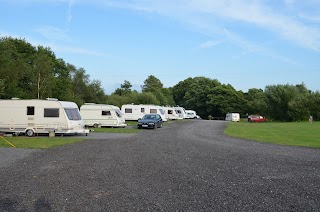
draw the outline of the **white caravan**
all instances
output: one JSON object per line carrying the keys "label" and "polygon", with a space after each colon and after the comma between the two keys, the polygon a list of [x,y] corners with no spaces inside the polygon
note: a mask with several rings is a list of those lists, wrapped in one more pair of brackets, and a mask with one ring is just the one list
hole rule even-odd
{"label": "white caravan", "polygon": [[92,126],[96,128],[99,127],[124,127],[128,125],[126,123],[125,125],[125,120],[121,111],[119,107],[112,105],[100,104],[90,103],[86,103],[80,107],[80,112],[82,117],[84,121],[85,126]]}
{"label": "white caravan", "polygon": [[228,121],[239,122],[240,120],[240,114],[238,113],[227,113],[226,116],[225,120]]}
{"label": "white caravan", "polygon": [[177,114],[175,109],[172,107],[163,107],[163,108],[165,112],[165,117],[169,120],[174,120],[179,119],[179,115]]}
{"label": "white caravan", "polygon": [[165,116],[165,112],[162,107],[161,107],[157,105],[145,105],[141,104],[139,105],[129,104],[125,104],[127,105],[122,105],[121,110],[126,121],[127,120],[135,120],[135,121],[142,118],[145,114],[155,113],[160,115],[163,121],[167,121],[167,120]]}
{"label": "white caravan", "polygon": [[195,111],[193,110],[185,110],[186,114],[186,118],[189,119],[193,119],[197,118],[197,115]]}
{"label": "white caravan", "polygon": [[175,109],[177,114],[178,114],[180,119],[185,119],[186,117],[186,112],[184,108],[182,107],[174,107],[174,109]]}
{"label": "white caravan", "polygon": [[84,128],[84,124],[78,108],[74,102],[60,101],[56,99],[49,98],[46,100],[30,99],[32,100],[22,100],[14,98],[10,100],[0,100],[0,131],[7,133],[24,133],[28,136],[33,136],[37,133],[47,133],[52,132],[62,134],[74,134],[83,133],[88,134],[89,130]]}

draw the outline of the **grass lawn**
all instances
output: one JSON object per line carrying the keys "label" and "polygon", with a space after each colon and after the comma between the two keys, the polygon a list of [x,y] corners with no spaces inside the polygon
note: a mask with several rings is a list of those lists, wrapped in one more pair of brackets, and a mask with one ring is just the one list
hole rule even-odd
{"label": "grass lawn", "polygon": [[320,122],[315,122],[311,123],[307,122],[287,122],[285,123],[277,122],[255,123],[241,122],[234,123],[230,123],[225,130],[225,134],[235,137],[242,138],[250,139],[263,142],[268,142],[281,145],[300,146],[318,148],[320,148]]}
{"label": "grass lawn", "polygon": [[[80,142],[86,139],[74,138],[69,138],[57,137],[53,138],[43,137],[28,137],[20,136],[18,137],[0,137],[0,147],[10,147],[10,148],[14,146],[17,148],[38,149],[43,149],[60,146],[77,142]],[[13,144],[10,145],[9,143]]]}
{"label": "grass lawn", "polygon": [[91,128],[95,131],[93,132],[99,132],[114,133],[135,133],[139,132],[139,130],[135,128],[131,128],[127,127],[123,128],[107,128],[104,127],[100,128]]}

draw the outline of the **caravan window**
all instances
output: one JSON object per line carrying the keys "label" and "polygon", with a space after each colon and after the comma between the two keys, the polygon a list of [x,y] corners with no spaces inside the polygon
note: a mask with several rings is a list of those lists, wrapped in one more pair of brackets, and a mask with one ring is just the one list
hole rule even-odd
{"label": "caravan window", "polygon": [[125,113],[132,113],[132,108],[126,108],[125,111]]}
{"label": "caravan window", "polygon": [[109,111],[102,111],[102,115],[105,116],[111,116],[111,112]]}
{"label": "caravan window", "polygon": [[141,108],[141,113],[144,113],[145,112],[145,108]]}
{"label": "caravan window", "polygon": [[150,113],[157,113],[157,109],[150,109]]}
{"label": "caravan window", "polygon": [[163,109],[159,109],[162,115],[165,115],[165,111]]}
{"label": "caravan window", "polygon": [[27,109],[27,115],[34,115],[35,114],[35,110],[34,106],[28,106]]}
{"label": "caravan window", "polygon": [[44,108],[44,117],[59,117],[59,108]]}
{"label": "caravan window", "polygon": [[73,108],[64,108],[65,111],[69,120],[80,120],[82,119],[80,114],[78,110],[79,109]]}
{"label": "caravan window", "polygon": [[172,110],[168,110],[168,114],[173,114],[173,111]]}
{"label": "caravan window", "polygon": [[117,116],[120,118],[122,117],[122,112],[119,110],[115,110]]}

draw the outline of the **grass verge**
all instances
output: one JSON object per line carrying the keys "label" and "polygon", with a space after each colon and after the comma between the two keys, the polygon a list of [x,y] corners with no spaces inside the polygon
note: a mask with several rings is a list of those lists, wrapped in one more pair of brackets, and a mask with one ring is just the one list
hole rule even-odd
{"label": "grass verge", "polygon": [[99,132],[114,133],[135,133],[139,132],[139,130],[135,128],[132,128],[126,127],[124,128],[91,128],[95,131],[93,132]]}
{"label": "grass verge", "polygon": [[1,137],[0,140],[0,147],[12,147],[8,142],[12,144],[17,148],[38,149],[43,149],[60,146],[84,141],[85,139],[76,138],[72,138],[54,137],[56,138],[40,137]]}
{"label": "grass verge", "polygon": [[[126,121],[126,123],[128,126],[124,128],[91,128],[95,131],[93,132],[99,132],[116,133],[136,133],[141,131],[142,130],[136,129],[138,121]],[[171,121],[163,122],[163,126],[164,125],[172,124],[172,123],[180,121],[181,120],[169,120]]]}
{"label": "grass verge", "polygon": [[300,146],[307,147],[320,148],[320,122],[315,122],[311,123],[307,122],[295,122],[285,123],[275,122],[257,123],[240,122],[236,123],[230,123],[224,132],[228,135],[235,137],[256,140],[254,141],[267,142],[281,145]]}

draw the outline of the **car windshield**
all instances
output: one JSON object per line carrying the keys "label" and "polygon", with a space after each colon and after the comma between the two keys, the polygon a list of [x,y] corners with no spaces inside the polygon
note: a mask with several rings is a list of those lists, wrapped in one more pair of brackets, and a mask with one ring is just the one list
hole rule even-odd
{"label": "car windshield", "polygon": [[146,115],[142,118],[145,119],[156,119],[156,115]]}

